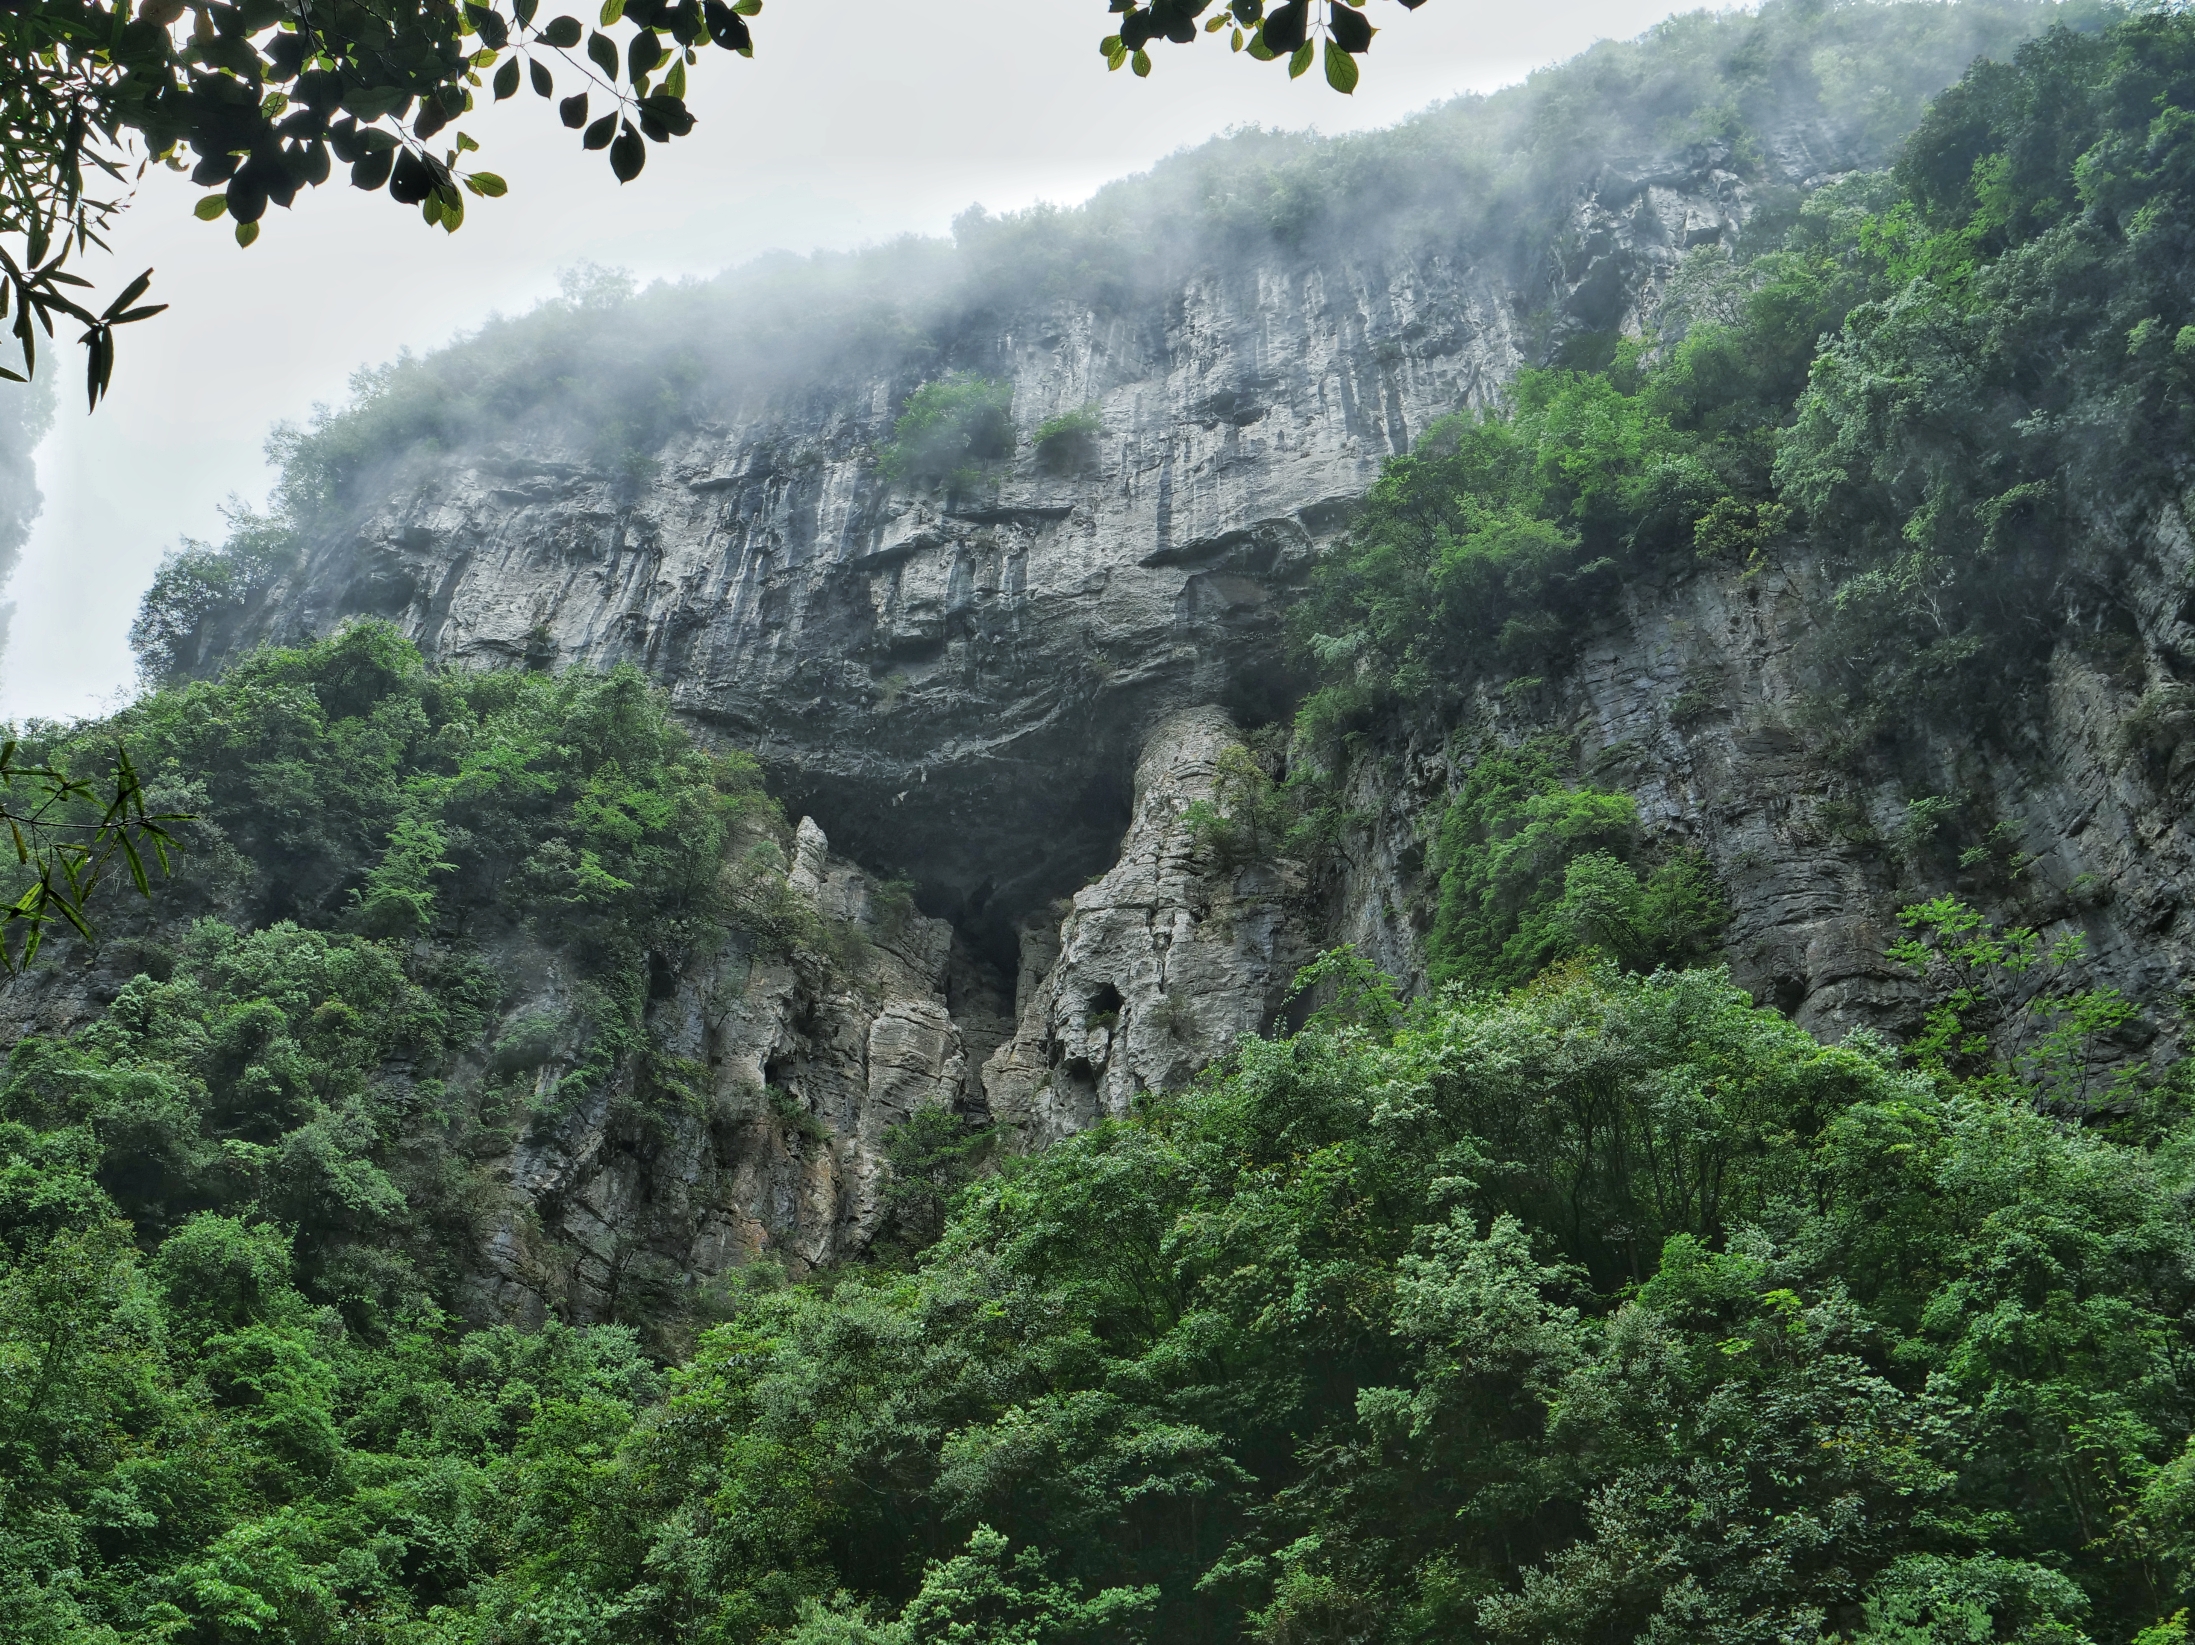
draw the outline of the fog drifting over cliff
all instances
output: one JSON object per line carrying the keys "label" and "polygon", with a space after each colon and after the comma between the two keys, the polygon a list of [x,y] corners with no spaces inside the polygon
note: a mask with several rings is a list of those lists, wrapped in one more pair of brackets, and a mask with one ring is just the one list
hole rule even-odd
{"label": "fog drifting over cliff", "polygon": [[1603,38],[1630,37],[1665,13],[1663,0],[1590,0],[1541,11],[1446,0],[1407,17],[1393,6],[1353,99],[1233,57],[1215,43],[1164,53],[1147,82],[1107,73],[1093,46],[1105,18],[1095,6],[976,0],[965,28],[932,43],[888,27],[883,0],[824,9],[785,4],[767,12],[755,62],[721,64],[697,80],[698,134],[652,155],[644,177],[623,190],[529,99],[467,119],[514,190],[448,238],[375,197],[329,187],[280,218],[248,253],[187,213],[196,191],[156,174],[117,235],[111,283],[151,264],[171,312],[128,338],[108,404],[88,419],[73,392],[74,356],[63,359],[58,426],[37,452],[44,509],[5,597],[19,608],[0,674],[0,713],[80,715],[132,686],[126,627],[156,562],[183,537],[220,539],[224,498],[261,499],[269,481],[261,450],[270,426],[344,397],[349,373],[553,296],[559,269],[590,260],[652,279],[711,275],[770,250],[844,250],[909,233],[941,234],[971,202],[1002,213],[1042,200],[1068,205],[1171,152],[1245,123],[1336,132],[1376,128],[1457,92],[1492,90]]}

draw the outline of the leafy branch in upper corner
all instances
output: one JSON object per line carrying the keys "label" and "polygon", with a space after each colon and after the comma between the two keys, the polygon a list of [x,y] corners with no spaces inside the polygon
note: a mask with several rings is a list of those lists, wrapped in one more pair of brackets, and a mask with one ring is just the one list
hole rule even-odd
{"label": "leafy branch in upper corner", "polygon": [[[269,204],[290,207],[301,190],[326,183],[340,161],[353,185],[419,208],[425,223],[453,232],[464,222],[468,195],[494,199],[508,192],[503,177],[462,163],[480,145],[461,128],[442,144],[439,136],[486,98],[504,102],[528,86],[591,151],[602,151],[621,184],[643,171],[649,145],[692,133],[687,73],[710,46],[751,59],[758,0],[602,0],[595,27],[565,13],[540,21],[538,0],[431,0],[390,8],[362,0],[138,0],[47,0],[0,7],[0,233],[26,239],[28,255],[8,273],[49,331],[56,311],[85,321],[95,404],[112,370],[112,326],[139,317],[125,297],[95,318],[62,298],[57,286],[85,283],[45,260],[47,246],[99,247],[137,179],[157,163],[211,191],[194,208],[202,220],[232,219],[238,244],[252,245]],[[1323,38],[1329,85],[1350,92],[1374,30],[1361,11],[1335,0],[1290,0],[1266,15],[1262,0],[1237,0],[1204,27],[1212,33],[1234,19],[1233,48],[1304,73]],[[1148,74],[1147,39],[1192,40],[1210,0],[1112,1],[1126,17],[1104,48],[1109,61]],[[26,376],[35,365],[27,328],[18,325]]]}
{"label": "leafy branch in upper corner", "polygon": [[[1187,45],[1198,35],[1230,30],[1229,48],[1260,61],[1285,61],[1290,78],[1301,78],[1323,47],[1324,78],[1334,91],[1351,94],[1360,79],[1357,57],[1368,51],[1376,30],[1358,7],[1339,0],[1287,0],[1269,9],[1264,0],[1233,0],[1199,27],[1196,20],[1209,8],[1213,0],[1155,0],[1139,7],[1134,0],[1110,0],[1109,10],[1124,14],[1119,31],[1100,41],[1100,51],[1113,71],[1127,65],[1139,78],[1150,74],[1151,62],[1146,47],[1159,39]],[[1399,0],[1406,9],[1415,10],[1425,0]]]}
{"label": "leafy branch in upper corner", "polygon": [[[516,96],[523,80],[543,100],[565,87],[558,114],[589,150],[603,150],[620,182],[640,174],[647,145],[691,133],[686,71],[710,44],[751,57],[750,18],[762,0],[604,0],[596,30],[567,15],[536,23],[538,0],[422,4],[393,11],[354,0],[142,0],[137,9],[85,0],[0,9],[0,237],[23,237],[24,257],[5,262],[24,353],[21,376],[36,369],[29,314],[50,334],[56,313],[84,322],[94,405],[112,374],[112,328],[158,311],[132,308],[150,273],[96,316],[59,290],[89,283],[59,267],[69,252],[98,247],[146,169],[160,163],[212,191],[195,208],[201,220],[233,219],[239,245],[253,243],[265,211],[329,180],[336,161],[349,165],[351,184],[419,208],[426,223],[452,232],[463,223],[467,195],[492,199],[508,192],[501,176],[460,164],[479,144],[462,129],[439,152],[428,145],[487,94],[496,102]],[[604,32],[623,20],[633,31],[621,42]],[[590,121],[591,97],[609,106]]]}
{"label": "leafy branch in upper corner", "polygon": [[23,371],[0,367],[0,378],[25,383],[35,368],[35,320],[50,338],[56,313],[87,326],[80,340],[86,348],[88,409],[95,410],[110,384],[114,358],[113,327],[147,319],[165,310],[167,304],[135,305],[151,284],[152,270],[146,269],[96,316],[67,295],[63,287],[89,288],[90,282],[61,269],[71,250],[68,241],[48,260],[48,242],[42,234],[33,233],[26,249],[27,268],[0,245],[0,319],[5,319],[12,300],[15,317],[12,331],[22,351]]}
{"label": "leafy branch in upper corner", "polygon": [[[143,785],[125,747],[117,743],[110,772],[99,783],[75,777],[54,766],[18,764],[18,742],[11,738],[0,746],[0,817],[20,869],[35,877],[0,914],[0,972],[13,977],[37,955],[47,925],[59,917],[88,941],[93,937],[86,910],[98,886],[120,859],[140,895],[151,895],[145,859],[148,852],[166,873],[175,839],[168,825],[192,820],[182,813],[148,811]],[[99,807],[96,821],[89,818],[88,807]]]}

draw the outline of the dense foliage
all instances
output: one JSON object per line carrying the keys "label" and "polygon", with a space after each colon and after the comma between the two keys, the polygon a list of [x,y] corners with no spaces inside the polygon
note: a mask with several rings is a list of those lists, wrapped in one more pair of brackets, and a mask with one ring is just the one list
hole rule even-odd
{"label": "dense foliage", "polygon": [[[694,752],[635,676],[434,675],[388,630],[367,626],[145,699],[120,728],[207,821],[154,918],[109,943],[136,972],[90,1029],[13,1048],[0,1099],[0,1623],[25,1641],[859,1641],[1491,1640],[2175,1641],[2195,1576],[2190,1139],[2179,1084],[2121,1080],[2117,1136],[2050,1118],[2125,1002],[1996,986],[2040,957],[1952,902],[1912,910],[1902,957],[1942,1000],[1921,1043],[1825,1048],[1710,970],[1638,972],[1576,957],[1509,993],[1453,990],[1410,1006],[1346,953],[1319,967],[1327,1009],[1293,1038],[1248,1041],[1205,1082],[1034,1157],[1002,1158],[936,1114],[894,1138],[894,1236],[876,1262],[794,1286],[759,1265],[712,1301],[719,1325],[681,1338],[676,1275],[619,1293],[629,1325],[464,1328],[453,1313],[488,1208],[472,1165],[616,1070],[638,1125],[684,1078],[638,1031],[652,977],[731,925],[752,941],[811,942],[766,895],[778,826],[748,767]],[[1494,977],[1586,945],[1649,965],[1634,939],[1709,941],[1713,897],[1643,854],[1627,800],[1569,781],[1550,750],[1521,749],[1457,802],[1447,860],[1485,870],[1453,899]],[[588,989],[570,1020],[509,1017],[504,967],[519,949],[558,954]],[[1207,825],[1215,841],[1278,825],[1276,790],[1248,760]],[[1999,1061],[1989,1038],[2010,1011],[2056,1013],[2063,1030]]]}
{"label": "dense foliage", "polygon": [[[829,934],[783,894],[782,820],[749,759],[699,752],[638,674],[429,674],[414,649],[384,627],[365,625],[303,650],[259,652],[220,680],[151,695],[104,726],[82,728],[41,753],[65,770],[126,738],[160,803],[193,813],[178,871],[146,906],[112,898],[100,909],[105,963],[125,981],[103,1024],[66,1042],[28,1037],[12,1048],[6,1113],[90,1153],[112,1145],[99,1181],[148,1241],[201,1212],[256,1213],[290,1229],[284,1262],[312,1300],[363,1326],[449,1300],[490,1204],[474,1166],[613,1082],[637,1112],[691,1103],[688,1072],[650,1048],[643,1021],[651,989],[724,942],[828,946]],[[555,1015],[518,1012],[545,966],[559,978]],[[636,1274],[632,1308],[647,1313],[649,1275]]]}
{"label": "dense foliage", "polygon": [[1852,743],[1944,713],[2008,726],[2038,686],[2037,644],[2069,631],[2109,653],[2129,636],[2118,608],[2127,546],[2183,480],[2195,314],[2187,273],[2195,184],[2180,152],[2195,124],[2195,22],[2161,11],[2089,35],[2056,27],[2002,63],[1983,62],[1934,105],[1891,173],[1861,175],[1818,192],[1780,233],[1695,253],[1674,285],[1651,346],[1622,346],[1611,369],[1526,372],[1499,413],[1451,420],[1390,469],[1299,622],[1329,681],[1307,709],[1307,728],[1329,735],[1388,703],[1453,704],[1477,681],[1524,678],[1561,662],[1626,580],[1709,562],[1741,576],[1798,534],[1838,572],[1820,619],[1821,718]]}
{"label": "dense foliage", "polygon": [[2090,38],[2054,31],[2023,50],[2012,65],[1982,64],[1933,108],[1896,169],[1902,197],[1874,230],[1889,257],[1882,296],[1857,308],[1817,361],[1777,474],[1785,496],[1841,551],[1848,567],[1824,655],[1840,657],[1847,699],[1881,714],[1902,697],[2016,704],[2032,691],[2035,632],[2077,623],[2105,649],[2129,629],[2102,611],[2121,588],[2111,549],[2151,519],[2184,475],[2195,330],[2190,251],[2195,248],[2195,25],[2184,14],[2156,13]]}
{"label": "dense foliage", "polygon": [[[681,1367],[665,1372],[622,1329],[460,1332],[425,1302],[379,1318],[313,1302],[326,1260],[273,1219],[324,1214],[330,1197],[151,1218],[141,1173],[159,1084],[141,1028],[164,985],[141,984],[87,1049],[19,1053],[0,1135],[0,1397],[6,1409],[5,1610],[12,1638],[865,1641],[1271,1640],[2126,1641],[2188,1600],[2194,1275],[2187,1132],[2114,1142],[2043,1117],[2022,1097],[1901,1070],[1883,1047],[1824,1048],[1708,971],[1634,978],[1576,963],[1511,996],[1452,996],[1405,1011],[1359,975],[1332,1017],[1283,1042],[1246,1041],[1225,1075],[978,1182],[917,1266],[786,1288],[758,1276]],[[230,935],[188,962],[198,990],[252,951]],[[377,952],[334,943],[311,953],[350,989]],[[410,994],[397,1007],[446,1021],[449,1007]]]}
{"label": "dense foliage", "polygon": [[[152,694],[113,725],[36,750],[67,768],[118,729],[176,806],[207,818],[179,877],[108,943],[126,981],[90,1029],[20,1042],[0,1086],[0,1630],[31,1641],[1037,1645],[1136,1641],[2184,1645],[2195,1583],[2195,1133],[2188,1072],[2127,1065],[2128,1000],[2082,983],[2078,950],[1943,896],[1907,909],[1892,953],[1928,998],[1916,1038],[1825,1047],[1710,969],[1724,909],[1706,867],[1548,741],[1479,747],[1429,839],[1433,996],[1408,1003],[1346,951],[1315,967],[1319,1015],[1117,1121],[1025,1158],[930,1112],[892,1139],[891,1236],[871,1261],[793,1285],[764,1264],[738,1272],[697,1335],[676,1275],[636,1274],[606,1326],[466,1329],[456,1315],[484,1201],[470,1163],[613,1081],[636,1126],[687,1101],[689,1073],[647,1040],[646,997],[711,942],[829,946],[782,896],[781,822],[747,762],[696,751],[636,675],[437,674],[372,625]],[[2080,631],[2071,578],[2111,586],[2114,538],[2075,552],[2073,526],[2152,507],[2179,449],[2178,141],[2192,22],[2156,14],[2091,37],[2054,33],[1940,101],[1894,171],[1847,178],[1740,246],[1686,264],[1646,345],[1583,336],[1496,415],[1454,419],[1393,465],[1307,605],[1302,634],[1328,673],[1301,729],[1328,746],[1379,714],[1530,693],[1626,582],[1679,566],[1742,579],[1805,531],[1837,570],[1822,698],[1848,721],[2006,696],[2012,635]],[[1221,866],[1293,849],[1332,820],[1254,739],[1184,826]],[[295,511],[335,508],[374,471],[374,431],[465,428],[406,366],[366,406],[294,439]],[[983,379],[935,373],[904,409],[899,448],[945,479],[1001,400]],[[511,957],[550,955],[576,982],[566,1016],[512,1017]],[[142,629],[171,673],[205,662],[182,575]],[[265,526],[254,576],[276,575],[291,521]],[[552,320],[578,351],[592,311],[572,300]],[[1914,812],[1914,852],[1951,800]]]}
{"label": "dense foliage", "polygon": [[1432,864],[1438,885],[1434,922],[1426,943],[1433,982],[1514,986],[1560,959],[1594,950],[1640,970],[1712,959],[1724,916],[1722,896],[1703,857],[1681,847],[1648,864],[1633,798],[1563,781],[1559,752],[1544,740],[1518,749],[1492,749],[1475,760],[1439,823]]}

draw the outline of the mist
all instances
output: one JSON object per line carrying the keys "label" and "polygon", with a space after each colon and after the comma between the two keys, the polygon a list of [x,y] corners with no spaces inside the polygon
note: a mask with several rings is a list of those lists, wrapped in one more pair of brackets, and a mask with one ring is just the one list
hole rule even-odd
{"label": "mist", "polygon": [[248,250],[188,213],[199,194],[180,178],[153,172],[113,237],[115,253],[86,271],[108,288],[151,265],[168,313],[126,335],[109,400],[86,417],[70,350],[53,351],[59,415],[37,452],[35,484],[45,501],[4,594],[21,611],[0,664],[0,713],[15,717],[94,713],[134,688],[126,631],[156,564],[184,539],[223,540],[230,500],[263,506],[272,479],[263,448],[275,424],[308,420],[316,403],[342,403],[355,371],[438,345],[556,296],[559,271],[586,262],[630,270],[640,283],[708,279],[768,252],[845,252],[915,234],[941,237],[972,203],[1001,216],[1043,201],[1073,206],[1105,184],[1236,126],[1369,130],[1463,91],[1491,91],[1601,39],[1633,36],[1667,11],[1657,0],[1596,0],[1538,12],[1446,0],[1406,16],[1391,7],[1354,98],[1232,56],[1214,41],[1162,53],[1149,80],[1108,73],[1094,46],[1105,20],[1098,6],[974,0],[952,33],[929,39],[892,26],[898,8],[860,0],[828,10],[781,3],[758,19],[755,61],[714,63],[695,79],[696,135],[650,152],[648,171],[623,190],[530,96],[467,117],[489,164],[512,182],[509,199],[480,203],[457,236],[430,229],[383,198],[333,186],[306,195]]}

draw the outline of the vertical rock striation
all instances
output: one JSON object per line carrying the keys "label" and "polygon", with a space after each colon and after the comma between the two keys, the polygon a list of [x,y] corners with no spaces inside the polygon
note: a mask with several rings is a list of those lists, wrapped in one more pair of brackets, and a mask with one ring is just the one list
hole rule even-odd
{"label": "vertical rock striation", "polygon": [[1212,800],[1220,755],[1241,740],[1225,711],[1206,706],[1177,713],[1154,729],[1138,766],[1131,823],[1113,868],[1069,899],[1063,919],[1041,921],[1023,938],[1034,962],[1024,966],[1017,1033],[984,1066],[981,1084],[988,1113],[1026,1145],[1039,1145],[1128,1112],[1139,1093],[1175,1088],[1226,1051],[1238,1036],[1270,1028],[1289,1000],[1295,971],[1312,956],[1310,910],[1298,869],[1274,860],[1222,871],[1200,847],[1187,818],[1191,805]]}

